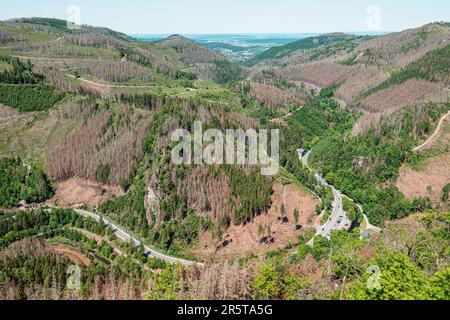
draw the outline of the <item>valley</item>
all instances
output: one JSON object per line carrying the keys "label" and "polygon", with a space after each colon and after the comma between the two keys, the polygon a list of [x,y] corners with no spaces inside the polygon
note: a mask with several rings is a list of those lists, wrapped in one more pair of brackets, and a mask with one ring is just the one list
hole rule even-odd
{"label": "valley", "polygon": [[[71,30],[63,19],[24,18],[0,21],[0,299],[137,299],[161,300],[178,299],[355,300],[450,299],[448,290],[450,269],[449,203],[450,25],[442,21],[391,34],[338,33],[291,35],[170,36],[130,36],[107,28],[86,26]],[[276,141],[279,149],[276,175],[261,175],[264,163],[182,164],[172,161],[177,146],[172,134],[182,128],[184,136],[195,137],[195,122],[213,136],[200,143],[215,161],[227,146],[215,144],[214,134],[235,130],[279,133],[279,141],[272,135],[268,140],[273,157]],[[268,151],[245,135],[236,155],[251,155],[256,145],[260,161]],[[81,284],[77,290],[68,290],[66,269],[72,265],[81,269]],[[381,267],[381,289],[375,290],[365,287],[373,264]],[[196,159],[195,151],[182,152],[183,158]]]}

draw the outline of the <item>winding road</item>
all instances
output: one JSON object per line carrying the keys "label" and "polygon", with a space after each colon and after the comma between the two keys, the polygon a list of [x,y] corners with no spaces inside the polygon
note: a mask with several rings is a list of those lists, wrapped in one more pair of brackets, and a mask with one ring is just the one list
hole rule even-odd
{"label": "winding road", "polygon": [[[114,235],[118,238],[124,241],[131,242],[136,246],[140,246],[141,242],[122,229],[102,215],[97,213],[93,213],[85,210],[73,209],[77,214],[84,217],[91,218],[99,222],[101,221],[107,226],[112,229]],[[170,256],[161,253],[149,247],[144,245],[144,253],[146,256],[163,260],[171,264],[175,264],[179,263],[186,266],[191,266],[195,265],[200,266],[204,266],[204,264]]]}
{"label": "winding road", "polygon": [[[350,230],[351,222],[348,218],[346,213],[343,208],[343,194],[339,190],[335,189],[332,185],[328,184],[326,180],[318,174],[316,172],[314,176],[318,183],[322,186],[331,188],[334,198],[332,205],[332,213],[330,218],[324,225],[320,226],[318,232],[317,230],[316,236],[321,236],[330,239],[331,233],[333,230],[337,230],[341,229]],[[305,166],[311,170],[308,164],[308,159],[311,153],[311,149],[310,151],[303,155],[299,154],[299,157],[303,164]],[[312,246],[314,242],[314,238],[307,243]]]}
{"label": "winding road", "polygon": [[300,106],[300,107],[278,118],[270,119],[269,122],[274,124],[282,122],[291,116],[296,112],[304,107],[305,106]]}
{"label": "winding road", "polygon": [[[332,205],[332,213],[330,218],[324,225],[320,226],[315,236],[321,236],[330,239],[331,233],[334,230],[344,229],[345,230],[349,230],[353,222],[348,219],[347,214],[344,210],[343,205],[343,199],[344,197],[354,202],[352,199],[346,196],[340,191],[330,184],[322,177],[319,174],[315,173],[315,178],[322,186],[331,188],[334,198]],[[362,206],[358,204],[356,204],[363,216],[366,226],[366,230],[371,230],[377,233],[381,232],[382,230],[370,224],[368,217],[364,214]],[[308,160],[311,153],[310,149],[306,154],[302,155],[299,152],[299,157],[303,165],[312,171],[308,164]],[[314,238],[308,242],[308,245],[312,246],[314,242]]]}
{"label": "winding road", "polygon": [[93,81],[83,78],[74,76],[74,75],[69,74],[65,74],[65,76],[75,79],[81,82],[82,82],[96,86],[107,88],[156,88],[161,86],[155,85],[121,85],[105,84]]}
{"label": "winding road", "polygon": [[[334,230],[344,229],[345,230],[349,230],[352,222],[348,219],[347,215],[343,208],[343,199],[344,195],[340,191],[336,189],[331,185],[322,177],[319,174],[315,173],[314,177],[318,182],[322,186],[331,188],[334,198],[332,205],[332,213],[330,218],[324,225],[320,226],[315,236],[321,236],[330,239],[331,233]],[[298,155],[301,161],[305,167],[312,171],[308,164],[308,160],[311,153],[311,149],[305,154],[303,155],[299,153]],[[307,243],[311,246],[314,244],[314,238]]]}
{"label": "winding road", "polygon": [[435,131],[424,143],[419,146],[418,146],[413,149],[412,148],[412,152],[418,152],[425,148],[431,143],[433,142],[435,138],[439,133],[443,125],[445,120],[449,117],[450,117],[450,109],[445,116],[444,114],[443,118],[442,116]]}

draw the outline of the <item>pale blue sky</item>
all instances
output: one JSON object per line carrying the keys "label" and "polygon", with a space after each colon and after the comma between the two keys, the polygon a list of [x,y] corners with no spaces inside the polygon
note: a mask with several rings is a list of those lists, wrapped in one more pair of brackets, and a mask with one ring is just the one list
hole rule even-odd
{"label": "pale blue sky", "polygon": [[12,1],[1,1],[0,20],[18,17],[53,17],[65,19],[68,17],[66,10],[69,5],[78,5],[81,9],[81,23],[107,27],[130,34],[160,34],[181,33],[185,34],[238,33],[303,33],[312,32],[317,33],[339,31],[371,31],[367,23],[368,18],[367,9],[372,5],[377,5],[380,9],[381,23],[377,31],[398,31],[436,21],[450,21],[450,0],[274,0],[149,0],[131,0],[127,1],[111,0],[16,0]]}

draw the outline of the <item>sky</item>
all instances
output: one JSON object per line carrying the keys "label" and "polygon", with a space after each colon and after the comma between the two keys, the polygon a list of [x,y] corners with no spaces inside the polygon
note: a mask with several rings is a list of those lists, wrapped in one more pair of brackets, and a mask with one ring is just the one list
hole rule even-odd
{"label": "sky", "polygon": [[0,12],[0,20],[21,17],[42,17],[67,19],[89,25],[106,27],[129,34],[197,34],[294,33],[356,32],[384,32],[399,31],[437,21],[450,21],[450,0],[295,0],[150,0],[38,0],[15,0],[13,1],[2,1]]}

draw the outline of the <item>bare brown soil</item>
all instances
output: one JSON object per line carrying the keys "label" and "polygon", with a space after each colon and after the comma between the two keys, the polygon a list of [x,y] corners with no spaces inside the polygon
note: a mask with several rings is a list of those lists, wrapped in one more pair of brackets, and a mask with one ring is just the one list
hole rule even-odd
{"label": "bare brown soil", "polygon": [[82,264],[86,266],[90,266],[91,262],[90,259],[81,253],[73,249],[62,246],[55,246],[50,248],[50,251],[55,253],[58,254],[67,256],[71,261],[78,265]]}
{"label": "bare brown soil", "polygon": [[66,181],[56,183],[56,196],[50,200],[51,203],[63,207],[76,207],[84,204],[91,208],[97,208],[100,203],[113,197],[122,195],[123,193],[119,187],[104,186],[95,182],[78,178],[73,178]]}
{"label": "bare brown soil", "polygon": [[[196,249],[194,250],[198,256],[204,259],[224,260],[244,257],[250,254],[261,254],[268,251],[282,248],[290,242],[295,242],[300,234],[306,230],[312,228],[316,217],[315,208],[319,201],[312,196],[303,192],[293,185],[287,185],[275,184],[272,199],[272,206],[267,213],[256,217],[252,222],[245,225],[231,226],[220,241],[215,240],[210,233],[206,233],[202,236]],[[259,225],[270,226],[275,243],[267,244],[260,244],[261,237],[258,233]],[[296,208],[299,210],[299,222],[302,226],[302,230],[297,230],[294,222],[293,213]],[[284,223],[280,221],[282,204],[284,204],[288,221]],[[220,248],[224,243],[228,244]]]}
{"label": "bare brown soil", "polygon": [[15,109],[5,106],[1,104],[0,105],[0,119],[6,117],[14,116],[19,114]]}
{"label": "bare brown soil", "polygon": [[429,195],[428,187],[432,188],[431,198],[433,202],[438,202],[442,194],[443,187],[450,182],[450,153],[445,154],[428,160],[425,168],[417,171],[406,165],[401,168],[399,177],[397,182],[397,186],[402,193],[404,193],[407,198],[412,199],[416,197],[424,197]]}

